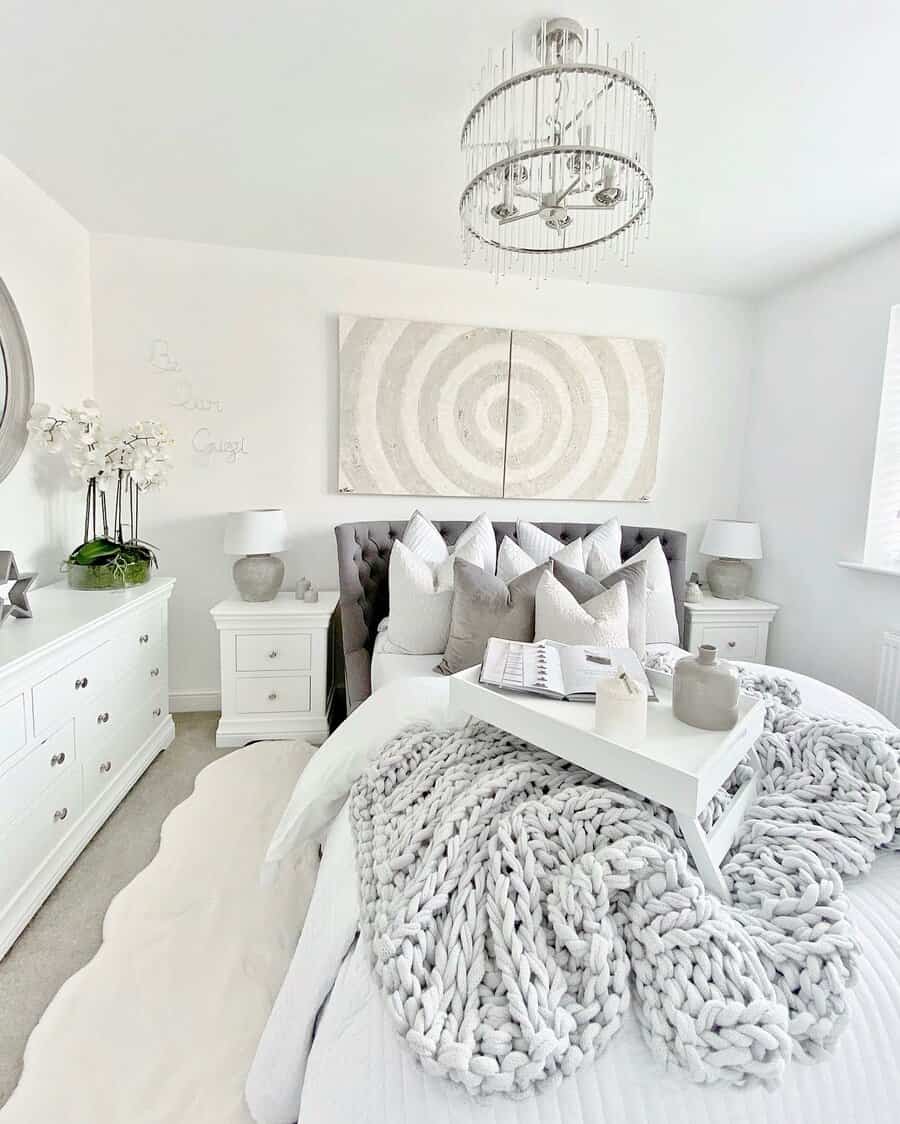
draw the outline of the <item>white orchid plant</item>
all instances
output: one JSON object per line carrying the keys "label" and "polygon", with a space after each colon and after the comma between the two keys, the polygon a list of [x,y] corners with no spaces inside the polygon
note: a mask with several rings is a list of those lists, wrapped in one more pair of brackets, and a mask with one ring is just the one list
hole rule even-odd
{"label": "white orchid plant", "polygon": [[155,421],[144,421],[115,432],[107,432],[98,404],[89,398],[79,407],[70,407],[56,411],[44,403],[36,403],[32,408],[28,427],[32,440],[47,453],[61,456],[67,463],[71,474],[86,486],[84,542],[67,560],[70,565],[108,566],[118,570],[137,562],[156,563],[151,547],[139,539],[140,502],[143,494],[166,483],[172,464],[170,449],[173,443],[165,426]]}

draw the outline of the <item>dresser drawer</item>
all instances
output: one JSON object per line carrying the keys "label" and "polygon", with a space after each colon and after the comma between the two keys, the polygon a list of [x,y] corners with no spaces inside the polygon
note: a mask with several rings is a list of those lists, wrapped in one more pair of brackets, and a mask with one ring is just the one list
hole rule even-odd
{"label": "dresser drawer", "polygon": [[55,782],[40,796],[36,805],[13,825],[0,832],[0,903],[7,905],[79,820],[82,809],[82,778],[77,767],[65,770]]}
{"label": "dresser drawer", "polygon": [[74,728],[71,719],[67,724],[32,749],[28,754],[0,776],[0,833],[8,825],[20,818],[36,801],[42,792],[58,779],[75,762]]}
{"label": "dresser drawer", "polygon": [[248,714],[292,712],[308,712],[310,707],[310,676],[279,676],[277,677],[241,677],[236,680],[236,708],[239,713]]}
{"label": "dresser drawer", "polygon": [[84,785],[84,806],[88,808],[117,777],[139,751],[167,713],[163,691],[153,696],[149,696],[129,711],[119,723],[114,733],[96,738],[86,747],[82,744],[81,760]]}
{"label": "dresser drawer", "polygon": [[713,625],[707,624],[700,629],[698,643],[715,645],[719,651],[719,655],[725,658],[755,660],[761,659],[762,655],[759,651],[759,628],[755,625]]}
{"label": "dresser drawer", "polygon": [[26,743],[25,703],[23,695],[18,695],[0,706],[0,765],[7,758],[19,751]]}
{"label": "dresser drawer", "polygon": [[311,635],[307,633],[287,633],[283,634],[238,634],[235,639],[236,647],[236,659],[235,664],[237,672],[262,671],[306,671],[310,669],[311,649]]}
{"label": "dresser drawer", "polygon": [[33,687],[32,691],[35,731],[41,733],[64,719],[72,716],[85,699],[106,683],[114,672],[116,651],[113,642],[108,641],[70,663]]}

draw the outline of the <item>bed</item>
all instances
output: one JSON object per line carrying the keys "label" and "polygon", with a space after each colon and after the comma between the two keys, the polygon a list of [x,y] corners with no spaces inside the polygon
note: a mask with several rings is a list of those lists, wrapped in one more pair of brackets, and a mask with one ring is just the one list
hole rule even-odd
{"label": "bed", "polygon": [[[895,1046],[900,1032],[900,853],[881,851],[868,875],[848,882],[846,889],[862,952],[851,1018],[833,1055],[814,1067],[792,1062],[777,1091],[698,1086],[665,1069],[650,1055],[633,1010],[602,1055],[559,1084],[520,1101],[497,1096],[479,1102],[448,1081],[425,1074],[398,1036],[372,974],[369,949],[359,935],[356,861],[348,811],[332,798],[333,819],[327,833],[320,872],[304,930],[249,1073],[245,1096],[257,1124],[342,1124],[350,1119],[382,1124],[594,1124],[696,1124],[701,1121],[735,1124],[887,1124],[896,1120]],[[431,671],[432,657],[404,657],[388,652],[377,628],[387,611],[381,567],[371,565],[402,529],[402,524],[338,528],[345,569],[353,556],[359,590],[347,590],[346,621],[358,629],[344,640],[353,674],[353,713],[318,753],[316,764],[342,796],[384,740],[413,720],[453,725],[464,720],[449,709],[449,682]],[[804,676],[773,669],[796,682],[806,712],[893,729],[879,713],[839,691]],[[683,588],[684,538],[666,531],[675,590]],[[633,545],[651,532],[634,529],[628,532]]]}

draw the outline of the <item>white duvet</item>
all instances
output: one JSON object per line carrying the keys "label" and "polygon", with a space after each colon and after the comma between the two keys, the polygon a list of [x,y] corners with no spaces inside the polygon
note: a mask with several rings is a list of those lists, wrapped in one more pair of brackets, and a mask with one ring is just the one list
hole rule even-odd
{"label": "white duvet", "polygon": [[[357,938],[357,893],[353,844],[346,808],[330,829],[314,896],[300,941],[251,1068],[246,1093],[251,1112],[260,1124],[342,1124],[359,1121],[368,1124],[673,1124],[848,1124],[895,1124],[900,1118],[900,1089],[896,1074],[897,1047],[900,1042],[900,853],[882,853],[868,876],[847,886],[863,954],[850,1023],[831,1059],[813,1067],[791,1064],[783,1085],[775,1092],[702,1088],[666,1071],[650,1056],[632,1011],[604,1055],[555,1088],[520,1102],[497,1097],[478,1103],[446,1081],[425,1075],[396,1035],[369,969],[367,948]],[[800,675],[795,677],[806,709],[863,723],[888,725],[875,711],[841,693]],[[406,687],[439,722],[448,705],[446,680],[408,680]],[[374,695],[363,707],[378,727],[390,722],[391,691]]]}

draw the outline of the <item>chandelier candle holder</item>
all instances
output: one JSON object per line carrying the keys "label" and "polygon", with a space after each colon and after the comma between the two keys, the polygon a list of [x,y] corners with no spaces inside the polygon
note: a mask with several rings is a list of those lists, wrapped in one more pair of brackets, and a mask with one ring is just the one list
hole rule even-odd
{"label": "chandelier candle holder", "polygon": [[587,280],[600,261],[615,256],[626,266],[640,232],[648,233],[653,190],[652,159],[657,116],[644,53],[634,44],[615,55],[596,30],[586,30],[574,20],[561,18],[544,21],[530,43],[536,65],[520,63],[515,37],[498,55],[489,55],[475,104],[462,125],[461,146],[466,166],[466,183],[459,204],[465,260],[481,259],[498,278],[514,268],[539,281],[554,271],[558,262],[575,257],[582,277]]}

